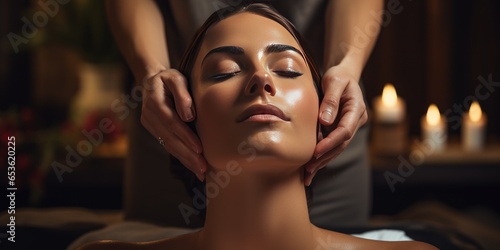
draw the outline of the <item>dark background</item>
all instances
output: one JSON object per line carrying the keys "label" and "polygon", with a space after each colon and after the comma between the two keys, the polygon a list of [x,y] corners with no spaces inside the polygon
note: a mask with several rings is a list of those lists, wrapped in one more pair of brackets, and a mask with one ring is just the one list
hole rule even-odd
{"label": "dark background", "polygon": [[[398,14],[393,14],[386,26],[382,28],[379,38],[362,77],[365,83],[366,95],[370,105],[374,97],[380,95],[384,84],[393,82],[400,96],[406,101],[409,126],[409,137],[420,136],[420,119],[425,113],[429,104],[436,103],[441,111],[452,110],[452,116],[462,113],[453,110],[454,105],[460,105],[462,111],[469,109],[463,105],[466,97],[475,95],[475,88],[481,84],[477,77],[491,78],[500,83],[500,2],[492,0],[477,1],[425,0],[401,0],[402,11]],[[18,54],[14,52],[6,36],[11,32],[19,34],[23,26],[22,17],[31,17],[39,8],[34,1],[21,0],[17,1],[1,1],[0,6],[0,112],[4,119],[6,114],[17,113],[20,117],[18,132],[27,134],[41,130],[53,128],[59,129],[69,117],[69,104],[79,89],[76,74],[79,59],[83,58],[90,61],[123,63],[112,40],[104,18],[97,9],[87,16],[75,10],[77,1],[71,1],[54,17],[50,19],[42,34],[57,34],[53,36],[29,39],[29,43],[20,45]],[[19,205],[80,205],[91,207],[120,208],[121,175],[114,175],[111,182],[101,181],[89,188],[94,193],[75,197],[75,191],[83,186],[71,186],[70,181],[64,182],[65,188],[46,187],[45,192],[52,200],[45,203],[30,203],[29,198],[19,200]],[[500,134],[500,117],[498,111],[500,104],[500,87],[495,87],[489,98],[479,101],[488,118],[487,134],[489,143],[498,143]],[[35,154],[31,158],[27,155],[27,161],[36,167],[39,162],[39,149],[28,144],[19,149]],[[111,174],[123,164],[123,159],[105,160]],[[114,194],[113,199],[103,199],[100,204],[92,201],[97,190],[102,190],[102,198]],[[40,178],[47,182],[55,182],[50,170],[45,178],[29,175],[30,180]],[[448,130],[451,136],[459,138],[460,130],[449,125]],[[5,146],[4,141],[10,130],[4,130],[2,136],[2,150]],[[130,88],[132,80],[129,72],[125,89]],[[71,175],[70,179],[86,176],[93,177],[88,173],[80,175]],[[376,207],[381,214],[386,207]],[[384,212],[393,213],[395,206]],[[96,26],[103,28],[95,33]],[[47,75],[49,80],[39,80]],[[50,192],[57,192],[52,197]],[[2,177],[5,172],[2,166]]]}
{"label": "dark background", "polygon": [[[464,101],[467,96],[475,95],[475,89],[480,84],[479,77],[487,78],[491,74],[494,81],[500,81],[500,1],[444,1],[430,1],[400,1],[404,9],[400,14],[393,15],[390,23],[382,29],[377,43],[363,75],[366,84],[368,101],[380,94],[385,83],[393,83],[396,87],[398,94],[406,100],[410,124],[410,133],[417,136],[420,132],[420,119],[431,103],[436,103],[441,112],[453,108],[454,104],[464,106]],[[500,132],[500,123],[498,110],[500,102],[498,86],[488,99],[478,101],[488,116],[488,135],[498,140]],[[459,129],[453,129],[449,125],[448,130],[453,135],[459,135]]]}
{"label": "dark background", "polygon": [[[490,74],[494,81],[500,81],[500,3],[494,0],[472,1],[446,1],[400,0],[400,4],[404,9],[398,14],[392,14],[390,22],[382,28],[379,38],[363,74],[366,87],[366,93],[370,106],[372,98],[381,94],[384,83],[393,83],[401,97],[406,101],[410,125],[410,134],[416,136],[420,133],[419,119],[426,111],[429,103],[436,103],[441,111],[452,109],[454,104],[463,105],[466,96],[474,95],[476,87],[481,83],[477,78],[481,76],[487,79]],[[31,39],[29,43],[20,45],[20,53],[14,53],[7,38],[9,31],[19,34],[24,24],[20,19],[24,16],[31,17],[29,10],[36,9],[36,4],[26,0],[19,1],[2,1],[0,13],[1,48],[0,71],[0,109],[3,111],[11,107],[30,107],[49,111],[36,112],[44,125],[58,122],[66,116],[64,107],[55,100],[48,100],[37,101],[35,90],[36,57],[37,49],[41,46]],[[500,132],[500,121],[496,108],[500,106],[498,86],[488,99],[480,100],[481,107],[488,116],[488,137],[498,140]],[[75,94],[75,83],[60,83],[61,88],[53,91],[66,91],[70,96]],[[44,58],[46,64],[57,65],[57,57]],[[75,43],[62,42],[61,47],[74,47]],[[48,26],[55,25],[59,16],[50,19]],[[459,135],[458,130],[449,128],[450,134]],[[53,45],[61,42],[56,41],[48,44]],[[61,69],[61,74],[68,73]]]}

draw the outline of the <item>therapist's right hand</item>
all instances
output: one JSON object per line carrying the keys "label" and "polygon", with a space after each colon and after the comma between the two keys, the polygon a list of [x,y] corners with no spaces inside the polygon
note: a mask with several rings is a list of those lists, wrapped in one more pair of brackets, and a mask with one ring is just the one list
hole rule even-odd
{"label": "therapist's right hand", "polygon": [[195,119],[195,109],[190,95],[187,89],[187,81],[183,74],[174,69],[165,69],[154,75],[146,77],[142,84],[144,85],[141,124],[158,140],[161,138],[164,142],[164,148],[197,176],[200,181],[204,181],[207,164],[202,152],[202,148],[201,143],[198,137],[189,127],[186,123]]}

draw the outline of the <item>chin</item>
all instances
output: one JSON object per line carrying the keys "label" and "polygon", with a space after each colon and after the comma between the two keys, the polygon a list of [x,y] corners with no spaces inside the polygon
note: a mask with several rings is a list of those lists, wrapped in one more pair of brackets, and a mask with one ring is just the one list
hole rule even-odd
{"label": "chin", "polygon": [[293,169],[301,167],[311,159],[316,145],[316,141],[312,139],[307,141],[302,140],[298,140],[292,136],[288,135],[288,136],[278,133],[268,132],[263,132],[247,137],[246,143],[238,145],[238,155],[234,158],[239,158],[243,166],[246,165],[251,168],[262,166],[266,168],[272,167],[276,169]]}
{"label": "chin", "polygon": [[247,144],[239,148],[239,152],[232,152],[228,154],[227,152],[216,152],[206,153],[205,156],[208,164],[215,170],[224,170],[231,166],[238,166],[246,170],[254,170],[262,173],[267,172],[271,173],[275,171],[280,171],[277,173],[282,173],[290,171],[294,171],[298,170],[312,158],[314,147],[309,150],[306,150],[302,147],[295,147],[298,149],[292,149],[274,145],[268,145],[259,151],[258,147],[251,144]]}
{"label": "chin", "polygon": [[210,134],[211,138],[202,138],[202,141],[207,141],[212,143],[204,143],[204,155],[209,165],[215,169],[224,169],[230,164],[247,167],[250,169],[259,169],[259,165],[266,169],[272,168],[275,169],[291,169],[300,168],[311,159],[316,145],[316,140],[314,136],[302,136],[301,132],[291,133],[285,133],[282,131],[269,131],[271,130],[245,134],[240,131],[233,133],[230,132],[223,136],[221,135]]}

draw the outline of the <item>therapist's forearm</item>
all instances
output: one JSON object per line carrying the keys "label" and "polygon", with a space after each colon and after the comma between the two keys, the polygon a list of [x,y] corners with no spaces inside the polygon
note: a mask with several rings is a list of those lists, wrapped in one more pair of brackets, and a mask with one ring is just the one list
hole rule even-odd
{"label": "therapist's forearm", "polygon": [[381,16],[383,5],[383,0],[331,0],[328,4],[325,22],[325,55],[324,62],[325,70],[333,66],[342,65],[350,68],[354,76],[359,77],[374,46],[380,30]]}
{"label": "therapist's forearm", "polygon": [[161,11],[154,0],[107,0],[106,7],[110,26],[116,41],[124,57],[131,69],[137,81],[140,82],[146,77],[153,75],[160,71],[170,67],[163,18]]}

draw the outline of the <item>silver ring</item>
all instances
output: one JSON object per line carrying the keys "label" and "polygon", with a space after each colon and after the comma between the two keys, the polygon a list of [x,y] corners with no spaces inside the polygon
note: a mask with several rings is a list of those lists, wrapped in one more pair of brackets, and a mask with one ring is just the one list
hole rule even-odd
{"label": "silver ring", "polygon": [[158,141],[161,146],[165,146],[165,144],[164,140],[160,137],[158,137]]}

